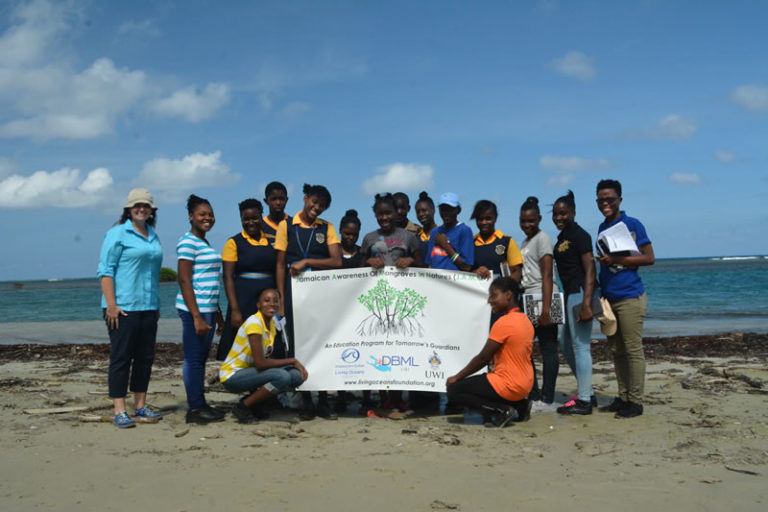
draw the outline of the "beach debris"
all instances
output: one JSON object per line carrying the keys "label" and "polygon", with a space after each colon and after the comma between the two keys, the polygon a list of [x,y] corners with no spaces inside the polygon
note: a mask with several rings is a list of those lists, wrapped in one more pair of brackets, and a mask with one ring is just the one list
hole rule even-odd
{"label": "beach debris", "polygon": [[190,429],[188,428],[186,429],[181,431],[174,434],[174,437],[179,438],[180,438],[186,435],[190,432]]}
{"label": "beach debris", "polygon": [[430,505],[433,510],[460,510],[460,505],[453,503],[448,503],[441,500],[434,500]]}
{"label": "beach debris", "polygon": [[710,484],[722,483],[722,480],[716,479],[704,479],[700,480],[701,483]]}
{"label": "beach debris", "polygon": [[418,431],[414,429],[402,429],[401,432],[401,434],[412,435],[418,434]]}
{"label": "beach debris", "polygon": [[22,413],[29,414],[59,414],[73,412],[80,412],[89,410],[89,407],[76,406],[74,407],[60,407],[56,408],[36,409],[24,409]]}
{"label": "beach debris", "polygon": [[[108,415],[80,415],[78,418],[79,421],[84,423],[97,422],[112,422],[114,418]],[[152,418],[134,417],[133,420],[136,423],[154,424],[159,422],[161,418]]]}
{"label": "beach debris", "polygon": [[726,469],[730,471],[744,474],[754,476],[760,476],[760,473],[748,470],[731,467],[726,465],[725,468]]}

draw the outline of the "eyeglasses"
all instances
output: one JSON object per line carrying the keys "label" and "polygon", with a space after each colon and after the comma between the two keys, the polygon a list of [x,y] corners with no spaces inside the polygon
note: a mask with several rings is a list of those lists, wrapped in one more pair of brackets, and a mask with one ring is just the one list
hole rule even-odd
{"label": "eyeglasses", "polygon": [[599,204],[605,203],[609,204],[613,204],[619,200],[619,198],[615,196],[611,197],[600,198],[596,199],[596,203]]}

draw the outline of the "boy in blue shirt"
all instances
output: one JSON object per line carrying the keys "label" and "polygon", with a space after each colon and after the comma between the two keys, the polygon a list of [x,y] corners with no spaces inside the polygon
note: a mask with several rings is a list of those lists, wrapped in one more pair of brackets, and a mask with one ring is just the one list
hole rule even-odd
{"label": "boy in blue shirt", "polygon": [[[617,321],[617,331],[607,339],[613,355],[618,387],[618,395],[610,405],[599,408],[605,412],[615,412],[616,418],[631,418],[642,414],[645,371],[645,362],[642,341],[642,329],[647,306],[647,299],[643,284],[637,271],[640,266],[652,265],[656,261],[651,243],[641,222],[620,211],[622,188],[617,180],[601,180],[597,186],[597,206],[606,219],[599,227],[597,247],[598,260],[600,264],[599,278],[603,297],[609,301]],[[611,253],[601,244],[600,233],[623,222],[636,244],[640,254]]]}
{"label": "boy in blue shirt", "polygon": [[455,193],[447,192],[440,196],[438,208],[443,224],[432,231],[428,245],[425,264],[433,268],[471,272],[474,261],[474,243],[471,229],[456,218],[461,211],[459,199]]}

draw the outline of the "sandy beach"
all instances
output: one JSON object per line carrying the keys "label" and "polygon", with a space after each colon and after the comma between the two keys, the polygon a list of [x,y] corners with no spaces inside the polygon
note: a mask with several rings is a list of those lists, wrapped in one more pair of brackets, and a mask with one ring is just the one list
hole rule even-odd
{"label": "sandy beach", "polygon": [[[360,418],[353,409],[337,421],[296,422],[293,410],[275,410],[270,419],[255,425],[240,425],[230,416],[222,423],[201,426],[185,424],[180,346],[160,343],[148,401],[166,415],[162,421],[123,431],[107,423],[82,422],[83,416],[111,415],[111,403],[106,394],[107,345],[0,345],[0,423],[3,427],[0,469],[0,510],[161,510],[165,511],[230,510],[460,510],[464,511],[529,510],[765,510],[768,497],[768,335],[729,335],[647,340],[647,402],[644,416],[621,421],[606,413],[564,418],[553,412],[535,413],[530,421],[504,429],[490,429],[462,417],[417,414],[404,419]],[[615,381],[604,342],[594,342],[594,386],[603,405],[615,395]],[[238,398],[214,384],[207,393],[214,406],[230,408]],[[559,392],[572,392],[576,382],[564,364],[557,383]],[[80,408],[56,414],[49,409]]]}

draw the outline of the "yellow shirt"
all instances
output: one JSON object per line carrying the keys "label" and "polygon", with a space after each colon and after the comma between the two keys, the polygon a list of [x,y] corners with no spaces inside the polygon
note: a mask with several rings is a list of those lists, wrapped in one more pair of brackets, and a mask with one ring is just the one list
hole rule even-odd
{"label": "yellow shirt", "polygon": [[276,337],[276,330],[274,319],[270,320],[269,328],[265,328],[265,321],[260,311],[246,319],[237,332],[235,339],[225,361],[220,368],[219,377],[222,383],[226,381],[239,370],[255,366],[249,338],[250,334],[257,334],[261,336],[264,356],[268,358],[272,354]]}
{"label": "yellow shirt", "polygon": [[[510,267],[522,265],[523,261],[522,255],[519,248],[513,238],[510,236],[510,240],[506,251],[507,261]],[[490,244],[500,239],[505,236],[503,232],[497,229],[488,240],[484,240],[479,233],[474,236],[474,246],[481,246]]]}
{"label": "yellow shirt", "polygon": [[[303,228],[308,229],[321,224],[328,224],[327,237],[327,245],[339,244],[340,240],[336,231],[333,225],[322,219],[317,219],[310,225],[306,225],[301,219],[298,212],[291,220],[292,225],[298,224]],[[287,220],[283,220],[278,226],[277,232],[274,245],[275,250],[285,251],[288,247],[287,224]]]}

